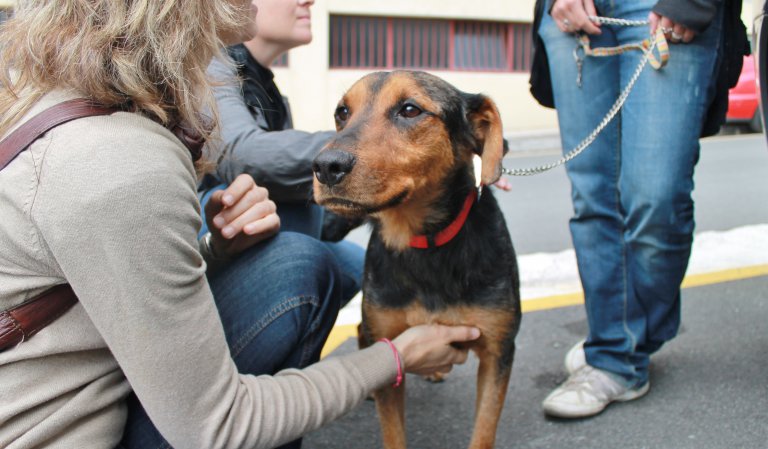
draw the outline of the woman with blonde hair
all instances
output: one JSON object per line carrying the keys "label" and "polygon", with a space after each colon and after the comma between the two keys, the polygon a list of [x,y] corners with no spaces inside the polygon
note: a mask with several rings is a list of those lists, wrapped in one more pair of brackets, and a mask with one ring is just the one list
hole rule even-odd
{"label": "woman with blonde hair", "polygon": [[[446,371],[467,357],[448,343],[479,337],[476,328],[429,326],[413,328],[395,339],[346,356],[332,357],[304,369],[294,369],[317,357],[339,303],[338,271],[326,249],[305,236],[282,232],[268,193],[245,174],[210,199],[207,209],[209,219],[228,224],[197,241],[201,221],[195,192],[197,148],[211,130],[199,111],[216,112],[204,70],[213,56],[218,58],[221,46],[251,38],[254,9],[249,0],[22,0],[0,34],[0,110],[5,111],[0,122],[0,248],[0,448],[85,447],[267,448],[286,443],[349,410],[375,388],[387,388],[406,372]],[[60,124],[45,132],[29,127],[43,117],[57,116],[72,103],[102,112]],[[230,278],[246,272],[263,285],[261,296],[243,299],[229,290]],[[36,136],[30,145],[15,145],[19,133]],[[217,276],[215,268],[227,263],[226,277]]]}

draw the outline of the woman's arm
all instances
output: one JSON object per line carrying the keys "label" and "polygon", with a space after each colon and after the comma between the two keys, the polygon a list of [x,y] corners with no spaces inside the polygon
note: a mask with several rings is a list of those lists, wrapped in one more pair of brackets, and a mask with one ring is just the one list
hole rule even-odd
{"label": "woman's arm", "polygon": [[362,399],[372,389],[392,382],[397,370],[388,347],[382,345],[347,357],[331,359],[303,372],[288,372],[272,378],[240,375],[232,361],[197,247],[196,234],[200,221],[194,188],[195,176],[189,156],[173,135],[146,119],[122,113],[113,116],[84,119],[64,126],[51,142],[33,213],[39,230],[60,271],[78,295],[81,303],[155,425],[174,447],[238,448],[243,447],[272,447],[276,442],[289,440],[341,414]]}
{"label": "woman's arm", "polygon": [[258,184],[268,189],[272,199],[279,202],[286,201],[299,201],[306,202],[311,196],[313,173],[311,169],[311,163],[317,153],[327,142],[334,133],[330,132],[310,133],[296,130],[268,131],[261,128],[245,103],[233,70],[219,60],[214,60],[208,70],[213,79],[222,84],[215,88],[215,95],[221,119],[221,134],[223,146],[223,153],[217,171],[218,176],[224,183],[231,183],[239,174],[246,173],[251,175]]}

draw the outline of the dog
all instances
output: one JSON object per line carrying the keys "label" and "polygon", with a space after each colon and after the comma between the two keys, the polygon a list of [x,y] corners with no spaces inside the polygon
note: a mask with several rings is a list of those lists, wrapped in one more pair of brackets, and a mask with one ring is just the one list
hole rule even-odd
{"label": "dog", "polygon": [[[475,424],[470,449],[492,448],[510,377],[520,320],[519,279],[515,253],[503,216],[490,188],[482,189],[500,179],[504,143],[501,120],[494,102],[486,96],[463,93],[435,75],[416,71],[373,72],[359,80],[344,95],[335,111],[337,133],[314,159],[314,198],[319,204],[342,216],[367,218],[373,225],[364,267],[363,304],[360,343],[363,348],[382,338],[392,339],[411,326],[426,323],[475,326],[481,330],[481,338],[465,345],[479,357]],[[382,431],[383,444],[386,449],[405,449],[404,388],[383,387],[374,393]]]}

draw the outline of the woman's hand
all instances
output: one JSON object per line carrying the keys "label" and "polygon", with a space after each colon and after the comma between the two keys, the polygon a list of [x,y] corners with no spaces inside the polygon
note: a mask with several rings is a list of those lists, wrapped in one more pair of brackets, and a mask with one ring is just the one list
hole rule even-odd
{"label": "woman's hand", "polygon": [[591,34],[602,34],[599,25],[589,20],[589,16],[597,16],[597,12],[594,4],[594,0],[556,0],[551,9],[550,14],[560,30],[566,33],[572,33],[582,31]]}
{"label": "woman's hand", "polygon": [[275,235],[280,230],[280,220],[276,213],[276,204],[268,198],[268,192],[265,188],[257,186],[251,176],[247,174],[241,174],[225,189],[214,192],[205,207],[206,219],[211,235],[213,252],[220,257],[232,257],[259,242]]}
{"label": "woman's hand", "polygon": [[468,349],[460,349],[451,345],[452,342],[465,342],[475,340],[480,337],[480,332],[477,328],[465,326],[450,326],[432,324],[428,325],[421,325],[409,328],[392,341],[402,356],[405,372],[421,375],[432,375],[436,373],[448,373],[452,368],[454,364],[463,364],[467,358]]}
{"label": "woman's hand", "polygon": [[657,28],[660,26],[666,37],[671,43],[680,43],[678,42],[689,43],[694,39],[696,33],[683,25],[675,22],[670,19],[652,12],[649,14],[650,30],[652,36],[655,33]]}

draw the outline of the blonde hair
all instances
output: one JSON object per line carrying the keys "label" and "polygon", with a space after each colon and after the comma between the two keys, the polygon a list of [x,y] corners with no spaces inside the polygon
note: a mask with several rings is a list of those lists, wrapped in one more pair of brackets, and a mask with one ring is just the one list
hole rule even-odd
{"label": "blonde hair", "polygon": [[236,34],[250,19],[247,1],[221,0],[19,0],[12,18],[3,24],[0,34],[0,105],[0,133],[5,133],[45,93],[56,88],[72,89],[89,98],[107,106],[120,106],[149,115],[167,126],[182,123],[207,137],[210,130],[199,113],[206,110],[216,117],[216,108],[206,75],[206,68],[213,57],[218,57],[223,46],[219,37],[225,33]]}

